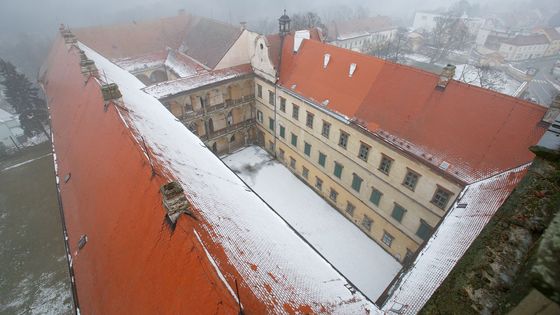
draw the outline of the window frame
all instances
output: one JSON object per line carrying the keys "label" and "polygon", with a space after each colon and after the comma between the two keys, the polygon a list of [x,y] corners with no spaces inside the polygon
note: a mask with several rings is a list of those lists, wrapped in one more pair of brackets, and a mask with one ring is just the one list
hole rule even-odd
{"label": "window frame", "polygon": [[339,146],[345,149],[347,149],[349,137],[350,135],[346,132],[341,129],[340,128],[340,132],[338,144]]}
{"label": "window frame", "polygon": [[[394,161],[395,160],[386,155],[382,153],[381,154],[381,159],[378,168],[379,171],[387,175],[389,175]],[[386,161],[388,162],[388,166],[386,171],[384,167],[383,168],[385,160]]]}
{"label": "window frame", "polygon": [[291,156],[290,155],[290,160],[289,164],[290,168],[294,169],[295,171],[296,167],[296,163],[297,163],[296,159]]}
{"label": "window frame", "polygon": [[[449,204],[449,202],[454,194],[449,190],[437,184],[436,185],[436,189],[432,197],[430,202],[434,205],[440,209],[445,210]],[[435,202],[436,195],[437,195],[439,191],[441,191],[448,194],[448,197],[444,205],[440,206],[437,202]]]}
{"label": "window frame", "polygon": [[309,157],[311,156],[311,152],[312,146],[311,144],[305,141],[304,142],[304,154]]}
{"label": "window frame", "polygon": [[[371,218],[366,214],[364,214],[362,219],[360,223],[361,226],[365,229],[370,232],[372,231],[373,223],[374,225],[374,220]],[[367,225],[366,223],[367,221]]]}
{"label": "window frame", "polygon": [[303,177],[307,180],[309,176],[309,169],[308,169],[304,166],[302,164],[302,177]]}
{"label": "window frame", "polygon": [[275,123],[274,119],[271,117],[269,117],[269,129],[272,131],[274,131]]}
{"label": "window frame", "polygon": [[[321,135],[326,138],[329,139],[330,135],[330,131],[331,125],[330,123],[324,120],[323,119],[323,123],[321,131]],[[325,131],[326,128],[326,133]]]}
{"label": "window frame", "polygon": [[[411,190],[411,191],[415,191],[416,188],[420,179],[421,176],[422,175],[417,172],[407,167],[407,171],[404,178],[402,183],[401,184],[405,187]],[[416,177],[412,186],[410,186],[407,182],[409,175],[413,175]]]}
{"label": "window frame", "polygon": [[[424,241],[428,241],[432,234],[433,234],[434,228],[425,221],[426,220],[420,219],[420,224],[415,234],[418,237]],[[427,227],[428,231],[426,232],[428,233],[425,238],[420,235],[419,236],[420,229],[423,227]]]}
{"label": "window frame", "polygon": [[273,91],[269,90],[268,89],[269,94],[268,97],[268,101],[269,105],[270,105],[274,106],[275,104],[275,93]]}
{"label": "window frame", "polygon": [[[388,247],[391,247],[392,243],[393,242],[395,238],[390,234],[386,231],[384,229],[384,232],[381,240],[383,244],[384,244]],[[386,242],[386,238],[389,239],[388,243]]]}
{"label": "window frame", "polygon": [[[379,206],[381,201],[382,196],[383,198],[383,193],[379,190],[374,187],[372,187],[372,191],[370,195],[369,201],[376,206]],[[372,199],[374,192],[378,192],[379,194],[379,198],[377,199],[377,203],[372,200]]]}
{"label": "window frame", "polygon": [[263,88],[261,84],[257,83],[257,96],[262,99],[262,88]]}
{"label": "window frame", "polygon": [[[402,223],[402,219],[403,219],[408,210],[399,204],[400,203],[395,202],[393,208],[391,212],[391,218],[400,223]],[[399,212],[396,211],[399,210]],[[400,217],[399,215],[400,213]]]}
{"label": "window frame", "polygon": [[283,97],[279,96],[280,100],[280,106],[279,110],[284,113],[286,112],[286,99]]}
{"label": "window frame", "polygon": [[285,135],[286,131],[285,127],[279,124],[279,134],[281,138],[285,139]]}
{"label": "window frame", "polygon": [[299,121],[299,108],[301,108],[297,105],[293,103],[292,104],[292,118]]}
{"label": "window frame", "polygon": [[314,117],[315,115],[312,113],[308,111],[306,111],[306,127],[313,129]]}
{"label": "window frame", "polygon": [[317,190],[322,191],[323,183],[324,183],[322,179],[316,176],[315,186],[314,184],[314,186]]}
{"label": "window frame", "polygon": [[319,165],[323,167],[327,166],[326,165],[327,155],[319,151],[318,162]]}
{"label": "window frame", "polygon": [[355,205],[348,201],[347,200],[347,204],[345,209],[345,213],[346,213],[352,217],[354,216],[355,210],[356,209]]}
{"label": "window frame", "polygon": [[257,117],[257,123],[258,121],[261,125],[263,122],[263,118],[264,120],[263,116],[264,116],[262,111],[258,110],[257,111],[256,115]]}
{"label": "window frame", "polygon": [[[372,147],[369,145],[365,143],[360,141],[360,146],[358,154],[358,158],[366,162],[368,161],[369,155],[369,151],[370,151]],[[362,149],[365,148],[366,150],[365,156],[366,157],[362,156]]]}
{"label": "window frame", "polygon": [[358,174],[354,173],[353,172],[352,182],[351,186],[355,191],[359,193],[361,189],[361,186],[363,182],[363,178],[361,178]]}
{"label": "window frame", "polygon": [[298,136],[293,133],[291,133],[291,142],[290,140],[291,145],[297,148],[297,146]]}
{"label": "window frame", "polygon": [[331,187],[329,193],[329,199],[332,201],[336,203],[337,201],[338,196],[339,194],[335,189]]}

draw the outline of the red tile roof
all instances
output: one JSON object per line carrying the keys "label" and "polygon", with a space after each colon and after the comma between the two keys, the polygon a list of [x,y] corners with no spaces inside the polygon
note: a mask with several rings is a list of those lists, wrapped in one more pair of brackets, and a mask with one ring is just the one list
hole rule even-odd
{"label": "red tile roof", "polygon": [[[99,80],[89,79],[84,85],[78,48],[65,45],[62,39],[58,38],[50,54],[42,80],[49,100],[58,178],[71,174],[71,179],[59,184],[81,314],[237,314],[235,283],[239,284],[239,294],[245,313],[252,314],[288,313],[326,313],[367,314],[379,312],[378,308],[358,291],[354,292],[347,280],[303,240],[183,125],[154,98],[141,91],[143,84],[132,75],[85,46],[78,44],[103,74]],[[175,180],[183,187],[196,219],[182,214],[173,232],[167,224],[159,188],[170,180]],[[122,96],[117,105],[105,106],[100,86],[104,80],[118,84]],[[88,243],[78,252],[77,244],[82,234],[88,236]],[[157,174],[153,175],[151,165]]]}
{"label": "red tile roof", "polygon": [[[292,52],[292,40],[286,40],[283,55],[279,84],[287,90],[292,91],[318,104],[329,99],[327,109],[345,116],[350,119],[355,118],[371,132],[396,144],[402,143],[402,148],[426,163],[436,166],[445,161],[452,165],[446,170],[452,176],[466,182],[470,182],[487,177],[531,161],[534,155],[526,148],[538,142],[546,129],[538,124],[546,111],[544,107],[505,95],[452,80],[444,91],[436,89],[438,76],[428,72],[314,41],[305,40],[297,54]],[[331,54],[328,66],[323,69],[323,56],[327,53]],[[357,65],[355,72],[350,78],[348,69],[353,62]]]}

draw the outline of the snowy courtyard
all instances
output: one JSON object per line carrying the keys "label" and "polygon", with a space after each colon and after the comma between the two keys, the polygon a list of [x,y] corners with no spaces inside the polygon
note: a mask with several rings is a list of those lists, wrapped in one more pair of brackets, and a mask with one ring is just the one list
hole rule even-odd
{"label": "snowy courtyard", "polygon": [[224,162],[233,170],[259,195],[348,279],[373,301],[380,296],[401,268],[400,264],[396,260],[337,211],[294,175],[283,165],[277,161],[261,148],[255,146],[244,149],[224,158]]}

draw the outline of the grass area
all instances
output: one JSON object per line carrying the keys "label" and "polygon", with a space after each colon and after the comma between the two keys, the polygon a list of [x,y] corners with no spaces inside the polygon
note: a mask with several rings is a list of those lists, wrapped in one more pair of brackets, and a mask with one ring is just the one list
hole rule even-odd
{"label": "grass area", "polygon": [[[2,266],[0,276],[0,313],[19,314],[42,314],[47,313],[60,314],[71,313],[71,296],[56,191],[53,163],[50,143],[45,143],[25,150],[0,162],[0,266]],[[8,168],[30,160],[34,161],[12,168]]]}

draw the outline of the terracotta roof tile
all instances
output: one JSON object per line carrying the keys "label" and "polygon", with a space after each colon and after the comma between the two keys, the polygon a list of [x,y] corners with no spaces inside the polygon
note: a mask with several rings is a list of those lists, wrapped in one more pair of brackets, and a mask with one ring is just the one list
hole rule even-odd
{"label": "terracotta roof tile", "polygon": [[[444,91],[436,90],[438,76],[431,73],[313,41],[304,41],[298,53],[294,54],[289,46],[291,41],[287,40],[284,48],[282,66],[279,83],[285,88],[319,104],[328,99],[327,109],[364,122],[372,133],[384,131],[415,146],[413,154],[426,161],[422,155],[438,157],[427,162],[433,164],[441,160],[452,164],[447,171],[454,177],[466,182],[484,178],[533,160],[533,154],[526,148],[538,142],[546,128],[538,124],[546,111],[544,107],[491,91],[452,80]],[[326,52],[331,55],[327,68],[323,69],[323,57]],[[357,65],[354,75],[349,76],[349,67],[353,62]]]}

